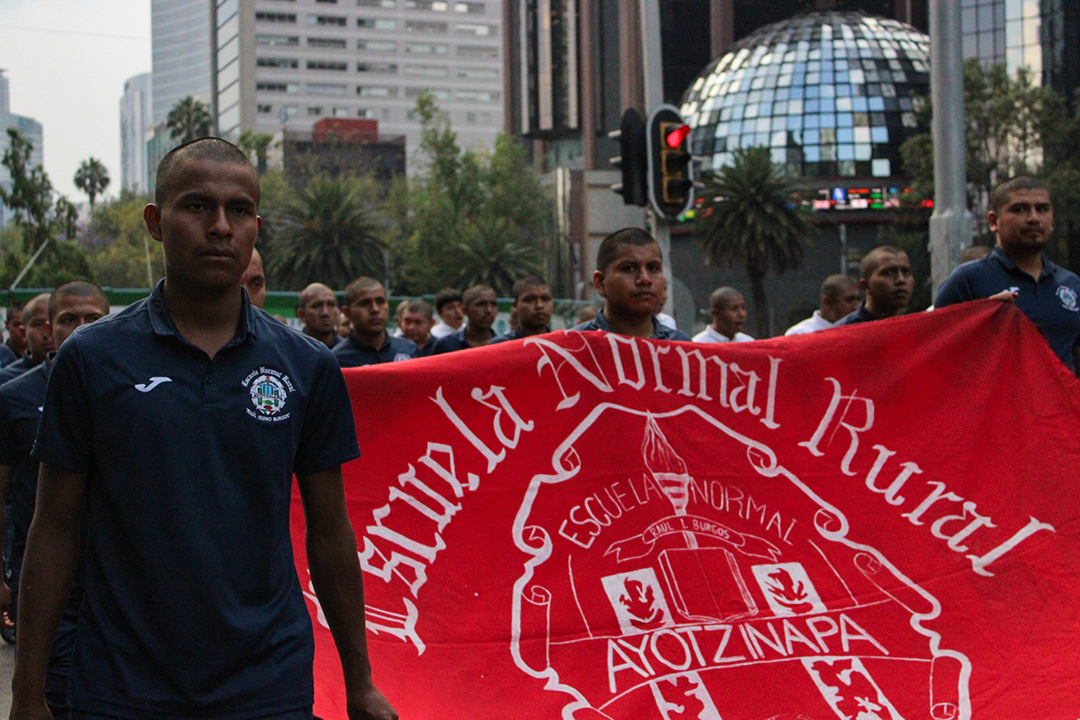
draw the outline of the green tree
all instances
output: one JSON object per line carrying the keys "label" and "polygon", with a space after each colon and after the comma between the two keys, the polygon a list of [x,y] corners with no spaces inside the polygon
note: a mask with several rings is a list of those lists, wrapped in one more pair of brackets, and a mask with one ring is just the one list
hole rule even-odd
{"label": "green tree", "polygon": [[763,280],[770,271],[780,274],[798,268],[801,263],[804,245],[811,237],[812,229],[807,217],[799,208],[797,180],[785,173],[783,166],[773,164],[768,148],[753,147],[736,151],[731,165],[708,177],[703,195],[707,199],[694,221],[694,231],[709,262],[714,265],[744,263],[751,285],[758,337],[771,337],[768,301]]}
{"label": "green tree", "polygon": [[273,135],[265,133],[256,133],[251,130],[246,130],[240,134],[237,142],[238,146],[248,155],[249,159],[253,159],[259,176],[265,175],[268,169],[268,151],[273,141]]}
{"label": "green tree", "polygon": [[523,244],[514,238],[513,227],[507,219],[497,219],[489,226],[476,226],[474,235],[467,240],[459,243],[455,255],[457,272],[452,285],[463,288],[478,284],[486,285],[493,288],[499,296],[510,296],[515,282],[522,277],[542,273],[538,248]]}
{"label": "green tree", "polygon": [[274,216],[275,229],[271,252],[266,260],[280,289],[298,290],[312,282],[322,282],[332,287],[341,288],[363,274],[381,279],[385,274],[383,224],[375,210],[364,182],[356,178],[315,178]]}
{"label": "green tree", "polygon": [[182,144],[210,135],[212,127],[212,119],[206,105],[191,96],[187,96],[181,100],[169,111],[166,121],[172,139],[177,140]]}
{"label": "green tree", "polygon": [[99,283],[106,286],[133,288],[150,287],[164,276],[164,256],[162,245],[149,237],[143,219],[143,209],[151,198],[125,192],[119,199],[104,204],[94,213],[90,226],[83,235],[84,244],[90,245],[89,264]]}
{"label": "green tree", "polygon": [[91,157],[82,162],[74,176],[74,185],[88,195],[91,211],[93,212],[96,198],[107,188],[110,182],[108,171],[100,160]]}

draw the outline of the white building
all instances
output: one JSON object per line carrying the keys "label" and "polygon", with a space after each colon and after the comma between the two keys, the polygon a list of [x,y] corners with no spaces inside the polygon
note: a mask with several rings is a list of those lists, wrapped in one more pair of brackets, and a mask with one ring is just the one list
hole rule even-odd
{"label": "white building", "polygon": [[323,116],[377,119],[381,134],[406,135],[408,152],[412,156],[420,142],[420,124],[413,111],[420,93],[431,90],[441,110],[447,113],[462,147],[492,146],[503,125],[503,10],[501,0],[459,2],[455,0],[219,0],[215,11],[217,126],[222,136],[235,139],[245,128],[274,135],[283,130],[308,130]]}
{"label": "white building", "polygon": [[145,192],[149,190],[147,143],[153,131],[152,112],[151,73],[144,73],[128,79],[124,86],[124,94],[120,102],[121,130],[121,188],[137,192]]}
{"label": "white building", "polygon": [[[0,69],[0,156],[9,149],[9,137],[7,133],[7,128],[13,128],[19,131],[25,139],[33,145],[30,158],[31,167],[43,165],[43,126],[37,121],[30,118],[10,113],[10,95],[9,80],[4,75],[4,70]],[[0,165],[0,185],[6,190],[11,190],[11,177],[6,167]],[[0,227],[4,226],[11,218],[10,210],[0,203]]]}
{"label": "white building", "polygon": [[209,105],[211,101],[211,22],[210,3],[205,0],[151,0],[152,49],[152,121],[148,124],[151,128],[164,122],[170,110],[182,99],[191,96]]}

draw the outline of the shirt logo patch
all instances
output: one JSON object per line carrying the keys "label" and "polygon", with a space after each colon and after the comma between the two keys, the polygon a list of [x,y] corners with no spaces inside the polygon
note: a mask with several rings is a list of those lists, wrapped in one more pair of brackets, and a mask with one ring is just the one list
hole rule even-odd
{"label": "shirt logo patch", "polygon": [[1078,299],[1077,294],[1073,289],[1066,286],[1058,286],[1056,293],[1061,301],[1064,308],[1070,311],[1075,312],[1080,311],[1080,305],[1078,305]]}
{"label": "shirt logo patch", "polygon": [[393,360],[395,362],[409,360],[411,359],[409,355],[405,353],[397,353]]}
{"label": "shirt logo patch", "polygon": [[252,372],[243,381],[242,386],[248,389],[254,409],[246,409],[248,415],[258,420],[266,422],[279,422],[290,418],[290,413],[283,412],[286,406],[289,394],[295,390],[289,376],[271,368],[262,367]]}
{"label": "shirt logo patch", "polygon": [[148,393],[163,383],[172,382],[172,378],[161,376],[150,377],[149,383],[143,384],[135,384],[134,388],[140,392],[144,393]]}

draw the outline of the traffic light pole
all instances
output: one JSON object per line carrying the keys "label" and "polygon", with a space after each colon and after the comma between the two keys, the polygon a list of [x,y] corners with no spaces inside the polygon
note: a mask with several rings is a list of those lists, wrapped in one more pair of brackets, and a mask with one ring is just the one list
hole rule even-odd
{"label": "traffic light pole", "polygon": [[[661,47],[661,27],[659,5],[659,0],[640,0],[641,41],[642,43],[645,116],[649,116],[653,109],[664,103]],[[673,305],[673,284],[670,235],[670,224],[662,214],[650,207],[649,216],[652,220],[652,232],[658,243],[664,259],[664,275],[668,291],[663,311],[671,316]]]}

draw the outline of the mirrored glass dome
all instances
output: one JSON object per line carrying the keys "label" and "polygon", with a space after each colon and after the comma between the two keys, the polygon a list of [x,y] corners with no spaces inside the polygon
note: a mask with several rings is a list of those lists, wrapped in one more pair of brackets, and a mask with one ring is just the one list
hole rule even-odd
{"label": "mirrored glass dome", "polygon": [[762,27],[733,46],[730,51],[710,64],[685,94],[680,110],[692,130],[690,147],[694,155],[706,157],[702,169],[717,169],[731,163],[733,150],[754,146],[770,147],[774,162],[785,164],[794,174],[807,177],[890,177],[901,173],[899,145],[918,130],[911,95],[929,95],[929,37],[905,23],[855,12],[814,12]]}

